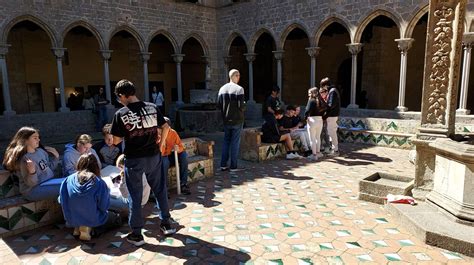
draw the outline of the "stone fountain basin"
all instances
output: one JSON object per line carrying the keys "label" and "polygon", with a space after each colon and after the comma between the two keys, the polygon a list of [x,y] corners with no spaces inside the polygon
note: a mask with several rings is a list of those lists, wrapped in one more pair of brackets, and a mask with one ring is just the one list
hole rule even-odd
{"label": "stone fountain basin", "polygon": [[409,177],[400,176],[398,175],[381,172],[377,172],[359,181],[359,199],[362,200],[380,204],[384,204],[386,196],[389,194],[399,195],[407,195],[412,196],[411,191],[413,187],[414,183],[414,179]]}

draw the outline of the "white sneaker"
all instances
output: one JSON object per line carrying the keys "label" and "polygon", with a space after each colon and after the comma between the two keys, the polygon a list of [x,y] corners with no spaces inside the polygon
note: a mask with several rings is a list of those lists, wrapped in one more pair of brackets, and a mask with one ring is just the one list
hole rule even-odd
{"label": "white sneaker", "polygon": [[316,156],[317,159],[324,157],[325,156],[321,153],[317,153]]}
{"label": "white sneaker", "polygon": [[287,153],[286,155],[286,159],[291,160],[298,158],[294,155],[296,154],[291,153]]}
{"label": "white sneaker", "polygon": [[332,157],[339,156],[340,155],[339,151],[337,151],[331,150],[331,152],[327,154],[327,156]]}
{"label": "white sneaker", "polygon": [[312,154],[306,158],[309,159],[311,161],[317,161],[318,159],[318,157],[316,155]]}
{"label": "white sneaker", "polygon": [[303,159],[304,157],[296,153],[294,153],[296,159]]}

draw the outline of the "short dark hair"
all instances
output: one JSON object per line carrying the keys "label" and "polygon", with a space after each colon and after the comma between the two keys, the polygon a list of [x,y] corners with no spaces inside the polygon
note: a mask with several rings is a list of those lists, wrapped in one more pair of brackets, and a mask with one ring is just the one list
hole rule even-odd
{"label": "short dark hair", "polygon": [[135,95],[136,90],[134,85],[131,81],[124,79],[122,79],[116,84],[115,89],[115,94],[118,95],[122,95],[126,97],[132,96]]}
{"label": "short dark hair", "polygon": [[291,110],[296,111],[296,107],[293,105],[289,104],[288,106],[287,104],[286,111],[287,111]]}
{"label": "short dark hair", "polygon": [[274,85],[271,90],[273,92],[278,92],[279,93],[280,92],[280,88],[276,85]]}
{"label": "short dark hair", "polygon": [[283,115],[284,113],[285,112],[281,109],[277,109],[274,111],[274,115]]}
{"label": "short dark hair", "polygon": [[329,77],[327,77],[323,78],[320,82],[320,87],[327,86],[331,87],[332,85],[332,83]]}

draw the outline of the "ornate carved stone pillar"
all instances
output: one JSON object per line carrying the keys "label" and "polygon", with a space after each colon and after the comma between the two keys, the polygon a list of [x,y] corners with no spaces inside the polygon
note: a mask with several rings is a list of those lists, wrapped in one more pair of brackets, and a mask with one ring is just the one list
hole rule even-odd
{"label": "ornate carved stone pillar", "polygon": [[12,110],[11,99],[10,94],[9,83],[7,67],[6,60],[6,55],[10,46],[11,45],[5,44],[0,44],[0,65],[2,76],[2,85],[3,89],[2,91],[4,102],[5,110],[3,111],[3,115],[7,116],[11,116],[16,114],[16,112]]}
{"label": "ornate carved stone pillar", "polygon": [[140,55],[141,59],[143,63],[144,84],[144,100],[146,101],[150,101],[149,96],[149,88],[148,69],[148,62],[150,58],[152,53],[150,52],[141,52]]}
{"label": "ornate carved stone pillar", "polygon": [[357,54],[361,51],[363,44],[361,43],[353,43],[349,44],[346,44],[352,56],[352,61],[351,82],[351,92],[350,103],[348,107],[349,108],[358,108],[358,106],[356,103],[356,94],[357,74]]}
{"label": "ornate carved stone pillar", "polygon": [[471,55],[471,51],[474,41],[474,33],[465,33],[463,36],[463,48],[464,52],[463,57],[463,63],[461,83],[460,100],[459,107],[456,112],[457,114],[466,115],[470,115],[470,110],[466,109],[467,103],[468,90],[470,73]]}
{"label": "ornate carved stone pillar", "polygon": [[111,57],[111,52],[112,54],[113,50],[99,50],[99,52],[103,59],[104,76],[105,90],[106,94],[106,98],[109,102],[109,103],[106,108],[113,108],[111,97],[110,77],[109,72],[109,61]]}
{"label": "ornate carved stone pillar", "polygon": [[248,103],[253,104],[251,103],[255,103],[254,99],[253,90],[253,62],[256,58],[257,53],[247,53],[245,54],[244,55],[249,65],[249,99]]}
{"label": "ornate carved stone pillar", "polygon": [[276,51],[272,51],[273,55],[274,53],[274,58],[276,59],[277,63],[277,85],[280,89],[279,99],[281,100],[282,92],[283,89],[282,84],[282,60],[284,56],[284,50],[278,50]]}
{"label": "ornate carved stone pillar", "polygon": [[60,98],[61,106],[59,109],[60,112],[66,112],[70,109],[66,107],[65,94],[64,81],[62,63],[62,59],[63,59],[66,48],[62,48],[55,47],[51,48],[51,49],[56,58],[58,75],[58,79],[60,88]]}
{"label": "ornate carved stone pillar", "polygon": [[181,68],[181,63],[184,58],[185,54],[173,54],[172,56],[176,64],[176,70],[177,82],[178,98],[177,105],[182,105],[184,104],[182,94],[182,87]]}
{"label": "ornate carved stone pillar", "polygon": [[399,88],[399,96],[398,105],[395,110],[402,112],[407,111],[408,109],[405,105],[405,97],[406,81],[407,59],[407,55],[408,51],[411,47],[414,40],[414,39],[410,38],[407,38],[403,39],[396,39],[394,40],[398,43],[398,47],[401,53],[400,73]]}
{"label": "ornate carved stone pillar", "polygon": [[209,65],[210,61],[210,57],[208,56],[201,56],[202,59],[205,64],[205,78],[204,76],[205,84],[205,88],[206,90],[210,89],[209,82],[210,84],[211,78],[211,69]]}
{"label": "ornate carved stone pillar", "polygon": [[230,69],[230,65],[232,58],[232,56],[224,56],[223,59],[224,59],[225,69],[226,71],[225,76],[225,80],[229,80],[228,74],[229,74]]}
{"label": "ornate carved stone pillar", "polygon": [[416,146],[417,157],[415,169],[415,187],[412,194],[419,199],[424,199],[427,193],[432,189],[435,165],[435,150],[428,145],[438,138],[447,138],[454,134],[455,113],[457,98],[457,88],[459,79],[460,57],[462,42],[463,23],[465,14],[466,1],[458,0],[430,0],[430,7],[427,32],[427,38],[421,116],[421,124],[416,135],[416,139],[412,141]]}
{"label": "ornate carved stone pillar", "polygon": [[316,57],[318,56],[321,49],[320,47],[308,47],[306,49],[311,59],[310,81],[310,87],[315,87],[316,85],[315,75],[316,65]]}

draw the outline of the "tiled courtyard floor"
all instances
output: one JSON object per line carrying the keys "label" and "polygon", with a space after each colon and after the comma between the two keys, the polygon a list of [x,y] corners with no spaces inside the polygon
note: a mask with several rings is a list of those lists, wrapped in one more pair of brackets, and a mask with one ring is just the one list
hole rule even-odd
{"label": "tiled courtyard floor", "polygon": [[72,230],[59,225],[47,227],[5,239],[8,245],[24,264],[86,264],[99,263],[132,264],[178,264],[182,263],[197,264],[351,264],[363,262],[382,264],[395,262],[435,264],[474,263],[474,259],[448,251],[426,245],[410,234],[378,205],[357,200],[358,179],[377,171],[382,171],[414,177],[414,166],[408,162],[408,151],[393,149],[344,144],[342,148],[343,156],[336,158],[327,158],[319,162],[277,160],[260,164],[248,163],[246,171],[234,173],[216,171],[215,177],[192,185],[192,196],[177,196],[173,194],[171,201],[173,217],[180,223],[180,229],[174,237],[161,238],[158,228],[156,214],[150,202],[146,209],[147,217],[145,236],[147,244],[140,248],[134,247],[122,238],[128,231],[127,226],[110,232],[88,243],[82,243],[71,236]]}

